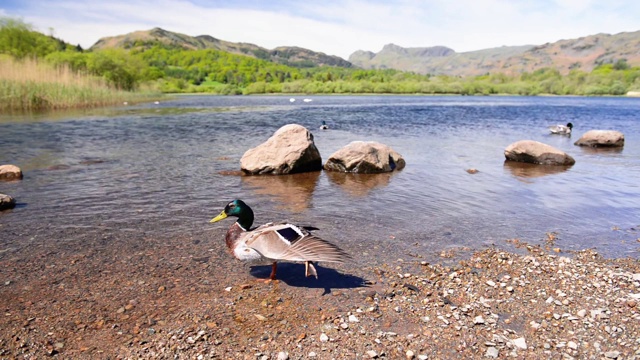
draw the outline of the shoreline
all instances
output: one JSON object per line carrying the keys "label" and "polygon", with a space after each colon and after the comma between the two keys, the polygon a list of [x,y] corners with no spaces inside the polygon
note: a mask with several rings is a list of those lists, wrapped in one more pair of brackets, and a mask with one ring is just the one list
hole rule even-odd
{"label": "shoreline", "polygon": [[106,234],[62,242],[42,239],[23,248],[4,249],[0,254],[0,302],[4,305],[0,325],[0,356],[34,358],[57,356],[64,358],[228,358],[265,359],[470,358],[494,357],[559,358],[640,358],[640,264],[635,258],[604,259],[593,250],[563,253],[551,237],[543,246],[507,241],[519,251],[505,251],[497,247],[469,252],[443,251],[435,261],[427,262],[433,254],[408,255],[386,264],[358,260],[338,267],[318,265],[319,279],[304,278],[303,264],[281,263],[277,281],[265,282],[270,266],[248,266],[231,258],[223,247],[222,230],[203,236],[185,236],[162,239],[149,238],[123,239]]}

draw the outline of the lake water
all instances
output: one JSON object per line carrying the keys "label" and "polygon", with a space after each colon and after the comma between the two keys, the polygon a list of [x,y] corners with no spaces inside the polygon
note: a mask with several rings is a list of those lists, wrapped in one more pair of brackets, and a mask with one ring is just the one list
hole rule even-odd
{"label": "lake water", "polygon": [[[311,103],[280,96],[240,97],[180,96],[164,102],[81,112],[0,117],[0,164],[16,164],[26,173],[22,182],[0,182],[0,192],[14,196],[20,204],[14,209],[0,213],[1,249],[28,247],[31,242],[44,240],[61,242],[111,234],[130,238],[187,236],[218,242],[230,222],[208,224],[230,199],[242,198],[255,209],[257,223],[287,219],[321,228],[319,234],[362,256],[384,261],[418,252],[435,254],[446,249],[462,247],[508,246],[507,240],[515,239],[542,244],[548,232],[557,233],[556,246],[566,249],[594,248],[608,256],[638,256],[640,241],[640,99],[624,98],[532,97],[319,96],[310,96]],[[311,129],[324,162],[337,149],[355,140],[375,140],[391,146],[404,157],[408,166],[398,173],[360,176],[320,172],[289,176],[243,177],[226,174],[238,169],[242,153],[268,139],[279,127],[294,122]],[[510,143],[526,139],[541,141],[565,151],[576,159],[576,165],[569,168],[505,165],[503,151]],[[625,133],[626,144],[622,150],[593,150],[572,145],[582,133],[592,129],[615,129]],[[546,126],[570,122],[575,125],[573,137],[550,135]],[[327,131],[317,130],[324,119],[331,128]],[[479,169],[477,175],[465,172],[469,168]]]}

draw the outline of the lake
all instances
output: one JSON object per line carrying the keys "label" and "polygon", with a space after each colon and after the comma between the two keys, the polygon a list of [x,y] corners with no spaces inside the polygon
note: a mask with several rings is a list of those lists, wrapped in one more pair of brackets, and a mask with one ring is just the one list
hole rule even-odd
{"label": "lake", "polygon": [[[257,223],[287,219],[321,228],[318,234],[371,261],[389,261],[415,253],[437,254],[448,249],[464,248],[479,249],[489,246],[509,247],[511,238],[542,245],[550,232],[556,235],[554,246],[567,250],[594,248],[606,256],[638,256],[640,241],[640,98],[400,96],[320,96],[296,97],[293,103],[288,96],[179,96],[163,102],[85,111],[19,116],[0,115],[0,164],[16,164],[26,175],[20,182],[0,182],[0,192],[17,198],[17,208],[0,213],[0,250],[26,248],[41,241],[64,243],[69,240],[121,237],[130,239],[184,236],[200,241],[219,242],[230,222],[208,223],[233,198],[241,198],[254,208]],[[355,140],[375,140],[391,146],[406,159],[407,168],[397,173],[363,176],[319,172],[287,176],[240,177],[228,174],[239,169],[239,160],[245,151],[267,140],[278,128],[293,122],[311,129],[324,162],[337,149]],[[503,152],[509,144],[523,139],[537,140],[561,149],[577,159],[571,168],[505,164]],[[596,150],[572,145],[582,134],[590,129],[612,129],[624,132],[626,142],[623,150]],[[548,125],[574,123],[573,136],[550,135]],[[318,130],[323,119],[331,129]],[[480,170],[475,175],[466,172],[470,167]]]}

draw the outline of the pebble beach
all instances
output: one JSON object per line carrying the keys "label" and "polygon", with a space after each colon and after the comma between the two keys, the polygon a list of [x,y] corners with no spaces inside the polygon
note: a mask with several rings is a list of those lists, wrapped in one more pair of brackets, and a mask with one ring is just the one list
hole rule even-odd
{"label": "pebble beach", "polygon": [[222,241],[209,242],[177,237],[159,242],[150,237],[131,241],[96,239],[90,247],[80,241],[69,241],[62,247],[46,242],[23,249],[9,248],[0,253],[0,356],[4,358],[72,358],[119,359],[164,358],[193,359],[424,359],[485,358],[631,359],[640,357],[640,267],[636,259],[606,259],[592,250],[565,252],[555,244],[552,233],[542,245],[530,245],[514,239],[503,242],[511,251],[501,250],[500,245],[475,252],[465,248],[446,250],[427,262],[427,254],[411,254],[385,264],[357,260],[335,267],[318,265],[319,278],[305,278],[302,264],[281,263],[276,281],[267,281],[270,266],[248,266],[229,257]]}

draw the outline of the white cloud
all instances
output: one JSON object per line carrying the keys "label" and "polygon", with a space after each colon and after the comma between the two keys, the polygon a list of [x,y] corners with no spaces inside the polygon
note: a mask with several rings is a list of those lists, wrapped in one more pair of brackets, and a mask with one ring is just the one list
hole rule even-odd
{"label": "white cloud", "polygon": [[617,0],[601,3],[594,0],[544,0],[540,2],[517,2],[505,0],[433,0],[429,1],[411,0],[379,1],[351,0],[329,0],[322,2],[264,2],[257,3],[229,2],[222,6],[202,5],[186,0],[120,0],[87,3],[82,0],[47,1],[41,0],[26,0],[22,9],[13,10],[0,8],[0,14],[20,16],[46,34],[53,27],[57,36],[71,43],[89,47],[100,38],[158,27],[190,35],[210,35],[220,39],[236,42],[248,42],[271,49],[278,46],[298,46],[346,58],[356,50],[379,51],[386,43],[394,43],[405,47],[448,46],[460,52],[507,45],[539,44],[600,33],[611,33],[640,30],[634,15],[640,13],[640,2]]}

